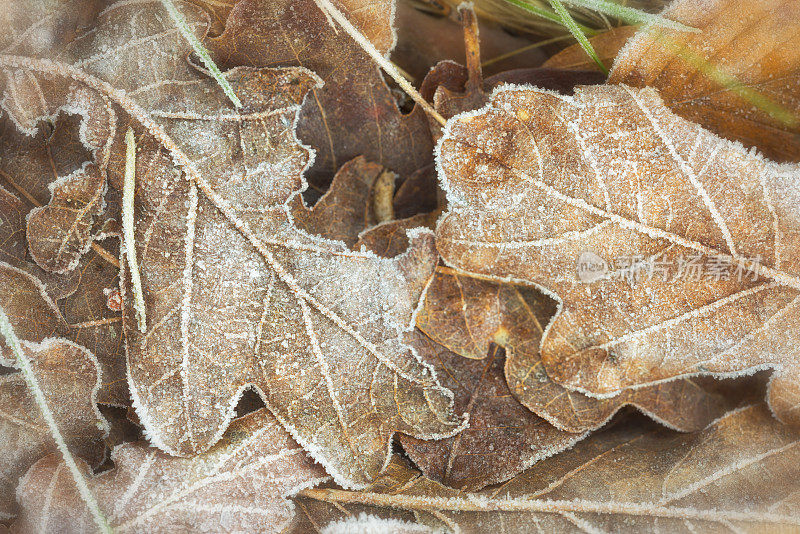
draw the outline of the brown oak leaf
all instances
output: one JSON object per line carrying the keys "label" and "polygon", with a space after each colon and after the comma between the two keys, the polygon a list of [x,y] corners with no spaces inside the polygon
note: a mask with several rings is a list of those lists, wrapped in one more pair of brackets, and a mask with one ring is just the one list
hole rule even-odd
{"label": "brown oak leaf", "polygon": [[[547,375],[557,383],[593,395],[612,396],[627,388],[638,388],[691,375],[736,375],[767,367],[780,369],[769,390],[771,409],[785,422],[800,423],[795,407],[800,402],[798,350],[790,333],[797,324],[800,248],[800,173],[796,167],[775,164],[670,113],[653,89],[638,90],[621,86],[581,87],[572,98],[528,88],[509,88],[498,91],[487,108],[452,119],[439,148],[440,177],[448,194],[450,210],[437,229],[437,245],[446,263],[459,269],[504,280],[524,281],[546,289],[560,300],[560,311],[547,328],[540,350]],[[697,277],[697,264],[709,267]]]}
{"label": "brown oak leaf", "polygon": [[351,247],[358,241],[359,232],[378,223],[375,212],[375,199],[374,186],[381,176],[390,172],[380,165],[368,161],[362,157],[357,157],[343,165],[335,175],[327,192],[310,208],[306,206],[302,197],[298,195],[293,198],[292,217],[297,227],[310,233],[332,239],[342,241]]}
{"label": "brown oak leaf", "polygon": [[[161,533],[215,531],[279,532],[293,519],[294,507],[287,497],[301,489],[310,487],[326,479],[324,471],[312,461],[290,436],[266,410],[261,409],[233,422],[223,438],[212,450],[190,459],[172,457],[143,442],[122,444],[111,451],[115,469],[93,476],[86,465],[82,466],[88,485],[114,532],[144,532]],[[95,530],[93,519],[77,491],[68,470],[59,455],[50,455],[37,462],[21,480],[17,495],[21,510],[14,527],[19,533],[83,533]]]}
{"label": "brown oak leaf", "polygon": [[503,349],[493,345],[482,360],[472,360],[455,354],[418,331],[411,338],[410,342],[427,362],[433,366],[442,384],[455,393],[455,411],[470,413],[470,426],[454,437],[432,441],[421,440],[402,435],[400,439],[405,451],[426,476],[452,487],[469,490],[475,490],[510,479],[538,461],[569,448],[587,434],[563,432],[524,407],[513,397],[505,381]]}
{"label": "brown oak leaf", "polygon": [[639,87],[650,86],[658,89],[665,103],[678,115],[702,125],[721,136],[756,147],[770,157],[780,161],[800,161],[800,50],[796,45],[800,30],[800,5],[794,0],[715,0],[699,3],[693,0],[677,0],[664,12],[664,16],[695,28],[699,32],[684,32],[662,27],[651,27],[637,33],[619,53],[609,77],[609,82]]}
{"label": "brown oak leaf", "polygon": [[[388,261],[368,252],[351,252],[344,243],[317,238],[295,228],[287,204],[306,187],[303,175],[311,160],[310,151],[296,140],[293,124],[306,92],[320,81],[307,69],[235,69],[225,74],[244,105],[236,111],[214,82],[185,60],[190,50],[157,1],[118,2],[99,14],[94,32],[80,42],[87,58],[99,52],[120,67],[110,74],[85,59],[71,65],[2,55],[0,62],[29,73],[28,83],[64,83],[93,89],[131,118],[138,134],[135,247],[139,260],[148,321],[143,334],[134,315],[128,275],[124,276],[125,320],[129,383],[137,413],[154,445],[176,455],[193,455],[209,449],[221,436],[244,389],[255,388],[278,419],[344,486],[366,485],[388,461],[391,436],[397,431],[428,438],[452,435],[465,424],[452,413],[452,394],[437,383],[433,374],[400,340],[401,333],[412,328],[412,317],[434,267],[436,255],[431,232],[416,232],[406,254]],[[209,27],[206,13],[192,6],[181,4],[184,15],[201,38]],[[146,52],[157,43],[159,56]],[[151,61],[138,62],[139,54],[147,54]]]}
{"label": "brown oak leaf", "polygon": [[699,433],[681,434],[638,420],[602,431],[565,452],[536,465],[503,485],[472,494],[447,487],[420,475],[397,456],[373,486],[361,492],[326,489],[303,490],[299,497],[366,513],[379,513],[385,506],[416,513],[419,523],[435,528],[468,534],[489,532],[528,533],[533,528],[546,532],[709,532],[720,531],[759,532],[795,532],[800,526],[800,503],[798,499],[798,434],[773,419],[765,405],[758,404],[735,411],[716,421]]}
{"label": "brown oak leaf", "polygon": [[[88,350],[64,340],[49,337],[40,343],[22,342],[23,349],[29,359],[40,388],[70,451],[87,459],[96,464],[103,460],[105,450],[103,439],[108,432],[108,425],[96,406],[98,389],[101,383],[101,371],[94,356]],[[39,458],[57,451],[56,445],[23,376],[19,372],[0,376],[0,478],[0,521],[16,515],[15,489],[20,478]]]}
{"label": "brown oak leaf", "polygon": [[[611,68],[620,51],[629,39],[635,35],[637,28],[633,26],[622,26],[604,32],[588,39],[595,52],[606,68]],[[541,67],[545,68],[567,70],[599,71],[600,69],[596,62],[589,56],[581,45],[576,43],[549,58]]]}
{"label": "brown oak leaf", "polygon": [[[335,28],[313,0],[245,0],[238,2],[228,19],[225,32],[208,44],[220,64],[231,67],[242,65],[259,67],[302,66],[314,71],[325,82],[322,87],[314,88],[303,106],[298,125],[298,137],[316,150],[316,159],[308,177],[313,183],[326,185],[341,165],[357,156],[363,156],[405,177],[431,161],[432,143],[424,113],[418,108],[408,115],[402,115],[376,64],[345,32]],[[347,0],[340,7],[354,25],[384,54],[388,54],[395,45],[394,15],[395,0]]]}

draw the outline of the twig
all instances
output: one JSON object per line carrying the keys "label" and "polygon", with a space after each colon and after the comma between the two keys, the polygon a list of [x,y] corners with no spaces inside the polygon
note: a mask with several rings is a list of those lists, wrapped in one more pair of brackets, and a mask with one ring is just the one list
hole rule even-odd
{"label": "twig", "polygon": [[234,92],[230,85],[212,59],[208,51],[197,38],[189,27],[185,19],[175,6],[172,0],[161,0],[162,3],[177,27],[192,47],[195,52],[235,107],[238,108],[242,106],[241,102]]}
{"label": "twig", "polygon": [[129,127],[126,133],[126,160],[123,190],[122,212],[124,245],[134,293],[135,309],[139,331],[146,332],[146,314],[141,281],[136,254],[134,228],[134,211],[136,147],[133,130]]}
{"label": "twig", "polygon": [[2,307],[0,307],[0,332],[16,358],[20,370],[33,396],[35,402],[41,411],[44,419],[71,474],[81,497],[87,506],[99,530],[104,533],[112,533],[112,530],[80,471],[61,434],[33,371],[31,364],[23,350],[19,339],[16,335],[10,322]]}
{"label": "twig", "polygon": [[374,46],[358,29],[354,27],[344,15],[328,0],[314,0],[319,8],[327,15],[336,21],[356,42],[386,73],[390,75],[401,88],[427,113],[443,126],[445,125],[446,121],[419,93]]}

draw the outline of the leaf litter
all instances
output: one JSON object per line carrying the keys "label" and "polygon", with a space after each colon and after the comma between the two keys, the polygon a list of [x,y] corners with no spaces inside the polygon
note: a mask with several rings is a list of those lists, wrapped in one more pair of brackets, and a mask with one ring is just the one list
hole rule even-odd
{"label": "leaf litter", "polygon": [[[395,57],[407,63],[413,30],[455,26],[389,0],[299,4],[273,0],[175,1],[173,18],[158,0],[37,2],[11,1],[0,15],[9,31],[0,39],[2,110],[0,140],[0,303],[29,354],[48,409],[68,446],[59,456],[6,345],[2,346],[0,441],[3,445],[1,522],[18,532],[91,531],[100,526],[118,531],[408,532],[548,529],[560,531],[791,530],[798,528],[794,481],[796,378],[793,340],[797,171],[792,158],[795,61],[787,46],[799,25],[791,1],[770,0],[745,17],[737,0],[712,0],[701,12],[688,0],[676,0],[663,14],[679,25],[619,29],[591,40],[612,72],[607,81],[569,49],[538,67],[551,48],[526,65],[514,49],[531,36],[505,39],[487,16],[479,36],[474,12],[466,5],[450,13],[462,22],[466,67],[455,63],[458,47],[411,47],[419,57],[420,93],[436,110],[427,118],[419,104],[411,112],[353,37],[360,33],[375,46],[385,68],[397,41],[405,44]],[[654,263],[682,265],[696,252],[738,269],[737,276],[654,278],[645,269]],[[480,44],[524,67],[483,78]],[[139,332],[130,259],[138,261],[148,328]],[[235,107],[205,67],[216,62],[239,107]],[[123,195],[126,161],[135,173],[134,189]],[[173,19],[184,19],[194,47],[182,37]],[[564,2],[584,32],[589,19]],[[400,8],[406,20],[398,38],[394,17]],[[82,467],[67,475],[73,453]],[[436,169],[432,140],[441,138]],[[434,113],[451,119],[443,130]]]}

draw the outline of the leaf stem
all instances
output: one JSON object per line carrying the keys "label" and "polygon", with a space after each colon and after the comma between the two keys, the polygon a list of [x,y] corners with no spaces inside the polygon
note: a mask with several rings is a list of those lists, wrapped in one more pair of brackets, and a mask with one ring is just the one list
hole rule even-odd
{"label": "leaf stem", "polygon": [[15,355],[20,370],[33,396],[35,402],[41,411],[44,419],[71,474],[81,497],[87,506],[100,532],[109,534],[113,532],[98,504],[91,492],[73,457],[70,452],[63,437],[60,432],[33,370],[30,362],[23,350],[19,339],[16,335],[8,318],[0,305],[0,331],[8,346]]}
{"label": "leaf stem", "polygon": [[483,494],[468,493],[455,497],[440,497],[425,495],[390,494],[334,489],[306,489],[299,492],[298,496],[335,504],[357,504],[392,508],[411,511],[444,512],[475,512],[560,513],[569,512],[604,514],[617,514],[631,516],[658,517],[718,522],[731,521],[754,523],[762,522],[774,524],[800,525],[800,518],[782,514],[713,509],[707,510],[694,508],[667,506],[659,503],[637,502],[604,502],[579,499],[569,500],[556,500],[522,497],[494,497]]}
{"label": "leaf stem", "polygon": [[123,188],[122,213],[124,245],[134,293],[134,305],[139,331],[146,332],[146,312],[141,281],[135,247],[134,218],[135,177],[136,155],[136,145],[133,130],[129,127],[126,133],[126,161]]}
{"label": "leaf stem", "polygon": [[353,26],[340,10],[335,7],[329,0],[314,0],[319,8],[326,14],[333,18],[382,69],[393,78],[398,85],[427,113],[441,125],[445,125],[446,121],[419,93],[398,71],[391,62],[387,60],[359,30]]}
{"label": "leaf stem", "polygon": [[161,0],[163,5],[179,30],[184,37],[190,44],[197,55],[209,71],[228,98],[229,98],[236,108],[240,108],[242,106],[241,102],[220,70],[210,56],[208,51],[197,38],[190,28],[182,14],[178,10],[172,0]]}

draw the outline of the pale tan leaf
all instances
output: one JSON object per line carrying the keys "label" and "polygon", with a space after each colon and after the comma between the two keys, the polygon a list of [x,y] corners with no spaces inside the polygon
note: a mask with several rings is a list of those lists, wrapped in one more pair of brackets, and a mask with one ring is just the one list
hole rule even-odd
{"label": "pale tan leaf", "polygon": [[[96,407],[97,393],[101,383],[100,367],[92,354],[85,349],[70,342],[55,338],[47,338],[41,344],[24,342],[23,349],[30,360],[37,380],[61,433],[71,451],[97,464],[103,459],[105,451],[104,437],[108,432],[108,424]],[[0,520],[9,518],[16,514],[15,492],[20,477],[41,457],[53,453],[60,458],[56,444],[50,434],[39,407],[34,400],[23,377],[17,373],[0,376],[0,478]]]}
{"label": "pale tan leaf", "polygon": [[755,405],[733,412],[709,425],[704,431],[692,434],[680,434],[637,421],[632,425],[619,425],[596,434],[568,451],[538,464],[502,486],[471,494],[446,487],[422,476],[397,457],[373,486],[362,492],[327,489],[304,490],[300,497],[327,502],[339,507],[362,506],[367,513],[387,507],[415,512],[422,524],[467,534],[490,532],[523,533],[539,530],[546,532],[800,532],[800,504],[798,488],[800,441],[798,434],[773,419],[765,405]]}
{"label": "pale tan leaf", "polygon": [[[440,147],[440,174],[452,208],[438,227],[438,248],[448,265],[495,278],[528,282],[547,289],[561,301],[560,312],[547,328],[540,351],[548,376],[559,384],[595,395],[612,396],[627,388],[638,388],[692,374],[726,375],[748,373],[767,367],[780,369],[769,390],[771,406],[781,420],[797,424],[799,352],[792,333],[798,322],[797,305],[800,300],[800,172],[797,167],[775,164],[670,113],[653,89],[638,90],[619,85],[580,88],[572,98],[528,88],[501,89],[486,108],[451,120]],[[696,277],[686,268],[692,256],[709,269]]]}
{"label": "pale tan leaf", "polygon": [[[436,255],[431,232],[416,231],[406,254],[388,261],[368,252],[351,252],[344,243],[314,237],[293,227],[287,204],[306,186],[303,175],[310,161],[309,151],[296,140],[293,125],[306,92],[320,81],[306,69],[234,69],[225,75],[244,105],[235,111],[216,85],[185,60],[189,50],[157,1],[117,2],[99,15],[94,32],[79,42],[72,65],[2,55],[0,62],[28,73],[30,83],[61,83],[91,88],[133,119],[138,135],[135,248],[139,258],[148,320],[147,333],[139,332],[128,301],[125,320],[130,386],[137,412],[152,442],[164,451],[189,456],[209,449],[221,436],[244,389],[254,386],[283,425],[345,486],[364,486],[388,461],[390,438],[397,431],[430,438],[452,435],[465,424],[452,413],[452,395],[437,383],[433,374],[399,339],[413,324],[412,316],[434,268]],[[182,3],[183,14],[201,37],[209,25],[205,13]],[[98,53],[105,59],[99,63],[89,60]],[[112,72],[104,67],[108,61],[117,66]]]}
{"label": "pale tan leaf", "polygon": [[[89,486],[115,532],[136,532],[161,533],[213,531],[278,532],[291,521],[295,509],[287,497],[301,489],[310,487],[326,479],[324,471],[314,463],[269,413],[262,409],[233,422],[222,440],[208,452],[190,459],[173,458],[141,441],[117,446],[112,453],[115,469],[93,476],[84,464]],[[14,528],[21,533],[81,533],[93,531],[94,523],[78,494],[67,470],[58,455],[50,455],[37,462],[21,481],[18,496],[21,510]]]}
{"label": "pale tan leaf", "polygon": [[660,26],[641,30],[619,54],[609,77],[609,83],[619,83],[639,87],[650,86],[659,89],[666,104],[678,115],[700,124],[721,136],[756,147],[770,157],[782,161],[800,161],[800,49],[797,45],[800,34],[800,4],[794,0],[715,0],[700,2],[693,0],[677,0],[664,12],[664,16],[700,30],[694,33],[683,32]]}

